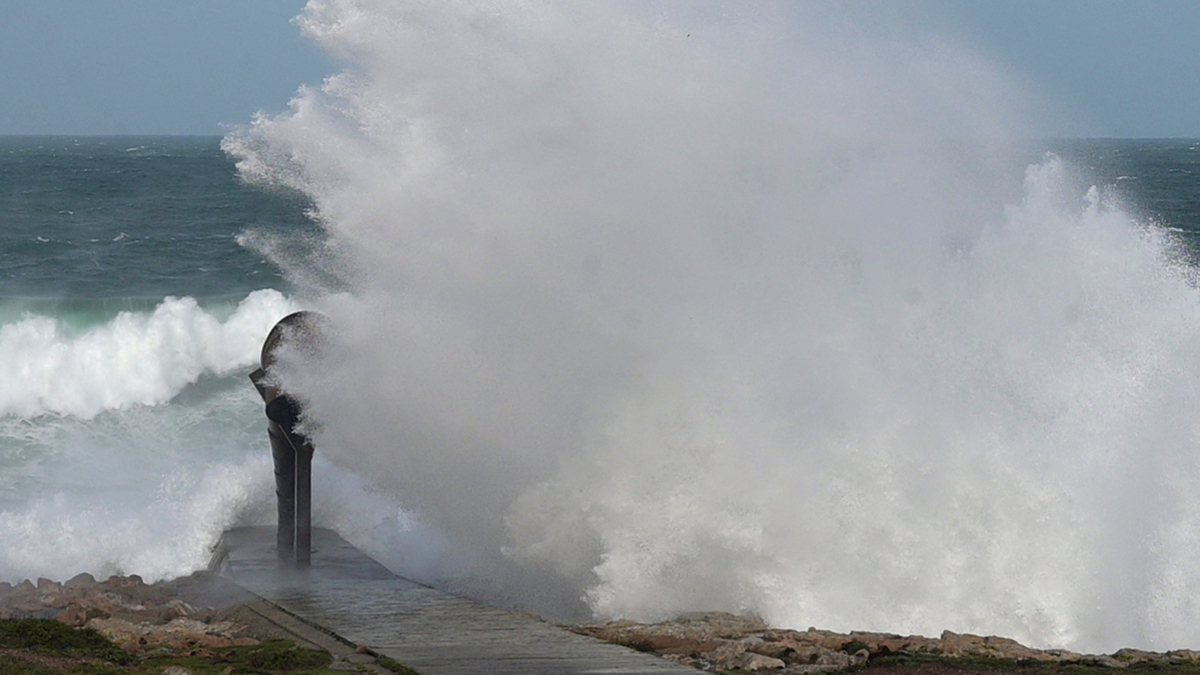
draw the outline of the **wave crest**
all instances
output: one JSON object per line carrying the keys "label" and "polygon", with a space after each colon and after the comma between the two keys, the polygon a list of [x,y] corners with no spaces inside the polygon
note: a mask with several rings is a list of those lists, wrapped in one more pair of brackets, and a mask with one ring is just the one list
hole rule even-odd
{"label": "wave crest", "polygon": [[0,327],[0,415],[30,417],[47,413],[91,418],[102,412],[138,405],[162,404],[205,375],[223,375],[256,362],[264,338],[276,320],[297,308],[294,303],[276,290],[266,289],[250,293],[224,321],[202,308],[194,298],[167,297],[152,312],[122,312],[108,322],[75,335],[54,317],[30,316]]}

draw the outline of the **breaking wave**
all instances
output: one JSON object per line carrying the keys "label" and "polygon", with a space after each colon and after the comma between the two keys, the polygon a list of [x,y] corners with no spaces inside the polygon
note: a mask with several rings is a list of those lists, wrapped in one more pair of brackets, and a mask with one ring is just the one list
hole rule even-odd
{"label": "breaking wave", "polygon": [[1012,139],[1037,135],[1028,98],[1001,69],[917,27],[888,32],[823,5],[697,6],[312,0],[299,20],[304,32],[345,63],[344,71],[298,94],[289,113],[262,117],[224,141],[247,180],[305,191],[329,237],[308,253],[263,246],[302,285],[316,264],[339,281],[320,303],[339,327],[335,370],[294,370],[295,383],[324,427],[317,433],[321,455],[366,477],[438,536],[402,539],[413,523],[384,523],[354,536],[393,566],[547,614],[657,619],[688,610],[756,611],[777,625],[937,634],[942,630],[1005,634],[1031,644],[1088,649],[1175,647],[1200,640],[1200,613],[1188,595],[1200,582],[1200,501],[1195,495],[1200,384],[1200,298],[1168,232],[1147,225],[1052,155],[1024,165]]}

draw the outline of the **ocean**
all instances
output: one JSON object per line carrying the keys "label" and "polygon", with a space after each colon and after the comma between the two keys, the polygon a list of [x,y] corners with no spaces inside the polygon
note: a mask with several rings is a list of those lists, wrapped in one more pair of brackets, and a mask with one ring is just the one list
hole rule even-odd
{"label": "ocean", "polygon": [[300,90],[288,111],[259,115],[223,137],[0,138],[0,580],[133,572],[153,581],[201,569],[224,528],[271,522],[275,497],[261,404],[247,377],[273,322],[299,308],[325,311],[336,328],[323,362],[288,356],[281,364],[315,438],[314,518],[406,576],[558,620],[625,617],[650,621],[693,610],[755,611],[777,626],[938,634],[943,630],[1008,635],[1029,644],[1086,650],[1195,648],[1200,642],[1200,502],[1193,487],[1200,476],[1200,140],[1037,140],[1001,69],[976,58],[857,33],[857,52],[817,13],[785,37],[773,25],[684,13],[671,19],[612,6],[486,11],[473,4],[310,3],[299,28],[344,62],[344,71]]}
{"label": "ocean", "polygon": [[228,524],[256,493],[248,465],[261,468],[260,412],[245,377],[266,329],[295,305],[280,271],[237,244],[238,235],[257,229],[312,232],[302,199],[253,189],[240,184],[217,138],[14,138],[0,140],[0,174],[4,192],[0,348],[3,354],[0,471],[0,575],[7,579],[68,576],[73,569],[98,573],[137,572],[149,578],[171,576],[202,564],[214,530]]}

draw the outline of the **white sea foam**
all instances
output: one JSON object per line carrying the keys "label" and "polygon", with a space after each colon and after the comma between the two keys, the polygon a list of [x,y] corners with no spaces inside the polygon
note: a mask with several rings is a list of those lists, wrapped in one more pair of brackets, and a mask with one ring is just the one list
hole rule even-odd
{"label": "white sea foam", "polygon": [[[135,573],[150,581],[186,575],[205,567],[220,533],[232,526],[273,524],[275,507],[273,473],[260,403],[245,377],[235,377],[208,392],[189,394],[193,400],[105,413],[87,421],[71,417],[44,416],[34,420],[0,418],[0,542],[0,580],[12,582],[44,576],[62,581],[84,570],[98,576]],[[318,522],[356,532],[342,521],[350,514],[359,522],[377,524],[402,514],[393,500],[364,496],[363,481],[318,459],[314,484],[314,516]]]}
{"label": "white sea foam", "polygon": [[204,375],[223,375],[256,362],[264,337],[275,321],[296,308],[293,302],[274,289],[250,293],[225,322],[202,309],[193,298],[167,298],[151,313],[123,312],[107,323],[73,335],[55,317],[31,316],[0,327],[0,416],[32,417],[46,412],[90,418],[104,411],[164,403]]}
{"label": "white sea foam", "polygon": [[50,316],[28,316],[0,327],[0,539],[0,581],[45,576],[62,580],[84,570],[94,574],[137,573],[150,580],[186,574],[203,567],[221,530],[239,522],[261,522],[269,511],[273,491],[260,402],[245,376],[257,363],[263,338],[277,320],[297,308],[294,301],[271,289],[251,293],[234,308],[205,310],[192,298],[167,298],[151,312],[124,312],[105,323],[82,329]]}
{"label": "white sea foam", "polygon": [[0,509],[0,537],[6,543],[0,551],[0,579],[12,581],[43,576],[62,581],[84,570],[99,576],[137,573],[150,582],[185,575],[206,567],[213,546],[223,529],[247,520],[247,513],[262,512],[273,497],[269,452],[254,453],[252,461],[189,468],[198,472],[186,475],[181,468],[171,469],[154,460],[155,472],[131,463],[146,460],[135,455],[153,451],[145,447],[129,448],[100,467],[105,473],[129,469],[146,481],[125,486],[126,490],[89,491],[76,486],[63,486],[8,509]]}
{"label": "white sea foam", "polygon": [[[428,550],[393,552],[396,566],[415,559],[428,575],[550,614],[570,612],[581,597],[598,616],[656,619],[687,610],[754,610],[775,624],[936,634],[944,629],[1008,635],[1029,643],[1091,649],[1188,646],[1200,641],[1200,611],[1187,596],[1200,582],[1196,443],[1200,435],[1200,299],[1167,234],[1137,222],[1051,156],[1020,173],[1005,155],[1005,137],[1030,134],[1022,92],[996,67],[895,17],[872,27],[827,5],[704,6],[312,0],[301,19],[302,29],[348,65],[321,87],[302,89],[288,114],[264,117],[224,141],[246,178],[305,190],[330,238],[321,248],[353,291],[323,301],[340,330],[330,370],[294,367],[291,380],[324,426],[315,432],[324,457],[363,475],[425,523],[365,523],[353,535],[380,551],[393,530]],[[301,275],[306,264],[290,249],[275,258]]]}

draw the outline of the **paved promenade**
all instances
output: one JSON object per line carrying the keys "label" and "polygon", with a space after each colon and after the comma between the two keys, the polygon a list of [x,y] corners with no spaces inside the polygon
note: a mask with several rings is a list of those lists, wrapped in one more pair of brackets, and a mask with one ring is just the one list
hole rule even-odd
{"label": "paved promenade", "polygon": [[390,657],[423,675],[565,675],[591,673],[695,675],[698,671],[653,656],[572,633],[531,617],[495,609],[421,585],[396,575],[349,544],[332,530],[314,528],[312,566],[301,570],[280,562],[275,555],[273,526],[232,529],[224,534],[213,559],[212,569],[288,612],[347,641]]}

